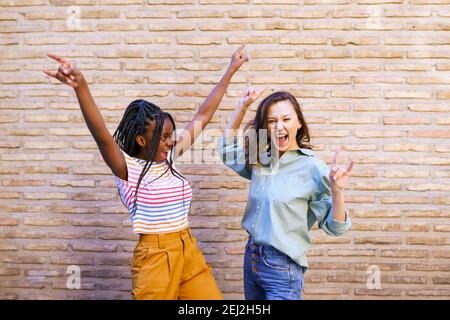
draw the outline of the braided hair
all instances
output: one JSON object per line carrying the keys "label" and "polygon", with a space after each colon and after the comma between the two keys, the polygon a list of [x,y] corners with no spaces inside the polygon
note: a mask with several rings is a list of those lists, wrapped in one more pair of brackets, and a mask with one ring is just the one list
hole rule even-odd
{"label": "braided hair", "polygon": [[[175,122],[171,114],[163,111],[156,105],[143,99],[139,99],[131,102],[126,109],[123,117],[113,136],[120,149],[127,153],[129,156],[134,157],[140,152],[141,148],[137,142],[136,137],[145,133],[148,125],[151,121],[155,121],[155,126],[150,145],[146,150],[148,157],[140,175],[137,183],[132,215],[137,212],[137,199],[140,185],[142,180],[149,170],[153,163],[158,149],[164,123],[164,119],[168,119],[172,124],[175,134],[176,130]],[[176,143],[174,143],[171,150],[169,160],[164,160],[167,165],[167,169],[160,175],[148,183],[147,185],[160,178],[169,170],[176,177],[182,181],[183,199],[183,210],[184,208],[184,183],[185,177],[173,167],[173,153]],[[176,133],[174,138],[176,142]]]}

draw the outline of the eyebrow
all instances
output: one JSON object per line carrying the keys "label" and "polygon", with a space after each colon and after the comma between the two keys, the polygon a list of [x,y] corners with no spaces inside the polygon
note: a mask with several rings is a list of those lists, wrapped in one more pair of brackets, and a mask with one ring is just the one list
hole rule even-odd
{"label": "eyebrow", "polygon": [[[293,116],[290,114],[285,114],[280,117],[282,117]],[[268,116],[268,118],[274,118],[277,116]]]}

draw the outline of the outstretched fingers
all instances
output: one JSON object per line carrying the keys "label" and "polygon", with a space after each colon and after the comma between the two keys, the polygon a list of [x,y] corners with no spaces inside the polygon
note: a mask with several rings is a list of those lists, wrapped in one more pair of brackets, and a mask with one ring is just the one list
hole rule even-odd
{"label": "outstretched fingers", "polygon": [[67,61],[64,59],[54,54],[48,53],[47,52],[47,56],[51,58],[61,64],[67,64]]}
{"label": "outstretched fingers", "polygon": [[76,87],[76,83],[67,76],[63,75],[61,72],[57,71],[51,71],[46,69],[42,71],[49,76],[54,78],[58,80],[63,83],[75,88]]}
{"label": "outstretched fingers", "polygon": [[72,86],[72,80],[60,72],[57,72],[56,77],[59,80],[63,83],[68,85]]}
{"label": "outstretched fingers", "polygon": [[47,56],[59,63],[59,67],[56,71],[52,71],[44,68],[43,72],[47,75],[54,78],[67,85],[74,88],[78,87],[79,83],[79,78],[81,74],[74,64],[73,65],[68,61],[62,58],[57,55],[51,53],[47,53]]}
{"label": "outstretched fingers", "polygon": [[339,154],[341,150],[342,149],[338,148],[335,153],[333,157],[333,159],[331,169],[332,171],[336,171],[338,168],[338,160]]}
{"label": "outstretched fingers", "polygon": [[49,76],[55,78],[56,78],[56,76],[57,72],[55,71],[51,71],[47,69],[44,69],[43,72]]}
{"label": "outstretched fingers", "polygon": [[[73,73],[72,67],[70,63],[66,60],[56,55],[51,53],[47,53],[47,56],[59,63],[60,65],[57,71],[53,72],[47,69],[44,70],[44,73],[59,80],[64,83],[71,82],[66,80],[70,80],[74,81],[75,80],[75,76]],[[64,78],[67,77],[67,79]]]}
{"label": "outstretched fingers", "polygon": [[346,171],[341,168],[337,168],[335,172],[333,173],[332,177],[334,181],[338,180],[340,178],[344,175],[345,172]]}
{"label": "outstretched fingers", "polygon": [[352,169],[354,163],[352,159],[350,162],[350,163],[347,168],[342,167],[337,164],[337,157],[335,153],[335,157],[333,160],[333,164],[331,168],[331,176],[334,181],[335,181],[341,178],[342,177],[347,177],[349,176]]}
{"label": "outstretched fingers", "polygon": [[349,165],[345,171],[344,175],[349,175],[353,167],[354,162],[352,161],[354,160],[351,160]]}

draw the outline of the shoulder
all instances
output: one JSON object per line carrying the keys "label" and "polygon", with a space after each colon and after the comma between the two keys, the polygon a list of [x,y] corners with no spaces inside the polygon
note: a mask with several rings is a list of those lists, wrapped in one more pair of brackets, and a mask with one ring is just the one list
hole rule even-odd
{"label": "shoulder", "polygon": [[121,149],[120,150],[122,153],[124,157],[127,162],[127,163],[131,161],[134,161],[135,158],[131,157],[128,153]]}
{"label": "shoulder", "polygon": [[125,151],[121,150],[124,156],[128,172],[128,178],[129,182],[131,177],[133,181],[134,176],[135,177],[140,175],[146,162],[146,160],[138,159],[140,158],[133,157],[126,153]]}
{"label": "shoulder", "polygon": [[146,160],[144,160],[131,156],[127,153],[125,151],[121,150],[123,154],[126,161],[127,165],[131,165],[134,167],[138,167],[138,168],[144,164],[145,164]]}
{"label": "shoulder", "polygon": [[[311,168],[315,175],[322,177],[323,176],[328,176],[330,170],[328,165],[311,150],[306,149],[302,149],[302,152],[307,153],[309,153],[307,159]],[[307,150],[306,152],[303,150]]]}

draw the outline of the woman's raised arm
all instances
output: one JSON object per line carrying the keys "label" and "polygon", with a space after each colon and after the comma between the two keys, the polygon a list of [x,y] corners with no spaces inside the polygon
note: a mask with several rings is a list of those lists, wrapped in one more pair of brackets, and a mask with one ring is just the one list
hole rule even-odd
{"label": "woman's raised arm", "polygon": [[187,126],[183,130],[177,140],[174,157],[175,158],[181,155],[191,147],[197,137],[211,120],[220,103],[233,76],[245,62],[250,60],[244,51],[245,44],[236,50],[233,55],[229,66],[219,82],[214,88],[200,107],[196,114]]}
{"label": "woman's raised arm", "polygon": [[86,81],[81,72],[77,69],[75,65],[70,63],[66,60],[53,54],[48,54],[48,56],[60,64],[58,71],[43,70],[47,75],[57,79],[61,82],[73,88],[75,92],[84,118],[89,130],[94,138],[96,142],[104,160],[115,175],[124,180],[127,180],[127,169],[125,159],[123,154],[110,133],[107,128],[99,110],[96,105],[91,94]]}

